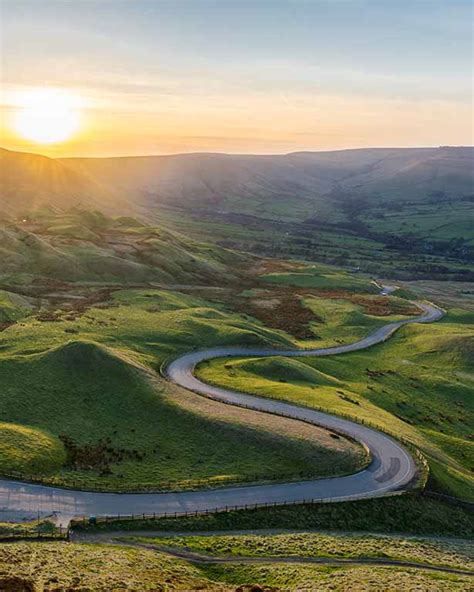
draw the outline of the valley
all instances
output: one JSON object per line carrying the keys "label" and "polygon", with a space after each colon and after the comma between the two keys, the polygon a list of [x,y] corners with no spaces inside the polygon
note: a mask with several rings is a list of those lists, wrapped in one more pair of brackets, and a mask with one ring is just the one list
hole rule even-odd
{"label": "valley", "polygon": [[[41,544],[50,570],[57,572],[63,547],[81,576],[63,571],[61,585],[110,590],[127,570],[131,589],[153,589],[151,582],[168,578],[173,589],[234,590],[255,581],[265,590],[285,590],[317,582],[320,590],[357,581],[362,590],[377,573],[377,581],[404,587],[409,579],[431,590],[464,589],[470,566],[430,546],[434,571],[415,552],[384,551],[382,566],[366,542],[373,532],[432,537],[472,537],[472,382],[473,310],[469,239],[448,252],[449,232],[431,251],[422,237],[419,252],[396,224],[374,232],[366,218],[357,231],[333,210],[336,226],[311,222],[295,208],[290,219],[260,207],[245,216],[174,205],[106,208],[64,207],[59,201],[38,199],[20,212],[8,206],[0,228],[0,379],[2,386],[0,413],[0,513],[10,556],[26,556]],[[29,579],[19,558],[14,572],[3,565],[0,580],[3,586],[51,585],[45,572]],[[101,580],[87,570],[90,560],[114,565]],[[366,533],[355,544],[360,554],[349,558],[343,548],[355,531]],[[341,549],[323,560],[315,541]],[[170,370],[188,358],[193,363],[170,381]],[[434,314],[432,323],[417,323],[421,308]],[[181,533],[170,545],[163,537],[169,530]],[[201,357],[204,349],[232,357]],[[47,539],[40,543],[15,541],[19,537]],[[395,247],[384,240],[393,234],[402,241]],[[277,541],[273,529],[291,529]],[[197,382],[188,382],[197,360]],[[221,403],[230,391],[233,405]],[[218,559],[224,547],[231,560]],[[73,172],[83,176],[87,162]],[[273,531],[251,534],[263,526]],[[367,350],[351,346],[361,340]],[[145,561],[147,576],[137,568]],[[460,541],[462,553],[470,546]]]}
{"label": "valley", "polygon": [[349,0],[0,0],[1,64],[0,145],[0,592],[465,592],[474,590],[474,186],[473,3],[465,0]]}

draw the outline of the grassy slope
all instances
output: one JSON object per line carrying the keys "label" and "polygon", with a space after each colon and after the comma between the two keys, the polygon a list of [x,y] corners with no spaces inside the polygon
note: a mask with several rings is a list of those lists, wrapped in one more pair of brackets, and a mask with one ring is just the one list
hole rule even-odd
{"label": "grassy slope", "polygon": [[474,516],[471,511],[424,497],[411,495],[329,504],[302,505],[230,512],[186,518],[105,522],[92,526],[81,522],[73,527],[77,529],[110,530],[146,530],[182,532],[225,531],[265,529],[328,530],[403,533],[474,538]]}
{"label": "grassy slope", "polygon": [[[414,209],[409,206],[401,218],[399,224],[391,229],[388,215],[386,221],[382,220],[377,212],[374,218],[362,218],[361,222],[369,224],[370,232],[378,233],[387,239],[391,230],[394,237],[405,235],[406,247],[396,238],[391,239],[389,248],[379,239],[379,234],[361,236],[360,229],[354,229],[326,227],[324,222],[305,226],[298,223],[287,223],[270,219],[259,218],[255,221],[232,219],[215,214],[202,219],[196,211],[190,214],[161,208],[155,217],[157,221],[165,221],[169,226],[198,239],[216,243],[229,247],[272,257],[291,258],[309,261],[318,261],[333,265],[340,265],[350,268],[360,267],[361,271],[380,277],[393,277],[401,279],[432,278],[442,279],[453,278],[461,280],[461,275],[473,272],[472,258],[467,258],[463,251],[450,248],[449,241],[460,236],[466,236],[466,245],[472,245],[471,223],[465,219],[473,215],[470,211],[462,210],[454,215],[451,206],[441,212],[439,219],[425,229],[413,227],[411,220],[418,207]],[[438,253],[427,244],[433,239],[440,239],[443,244]],[[413,243],[413,233],[423,243],[416,250]]]}
{"label": "grassy slope", "polygon": [[142,282],[191,283],[231,275],[230,266],[246,259],[234,252],[204,244],[158,226],[148,226],[132,218],[110,218],[98,212],[75,210],[68,213],[53,213],[46,208],[15,224],[0,225],[0,251],[3,260],[0,281],[29,283],[35,278],[47,278],[51,280],[72,282],[127,283]]}
{"label": "grassy slope", "polygon": [[0,290],[0,325],[19,321],[30,313],[32,306],[29,300],[19,295],[2,290]]}
{"label": "grassy slope", "polygon": [[383,536],[352,534],[307,533],[263,534],[235,534],[158,536],[136,537],[141,542],[149,542],[157,545],[190,550],[201,554],[215,556],[276,557],[294,556],[299,557],[357,558],[363,557],[384,558],[446,566],[467,570],[474,570],[474,556],[471,541],[459,539],[439,539],[405,538],[385,535]]}
{"label": "grassy slope", "polygon": [[[311,328],[318,338],[317,346],[326,346],[353,342],[364,337],[387,323],[403,319],[407,315],[391,314],[382,316],[370,314],[364,311],[360,305],[340,299],[327,299],[323,297],[310,297],[305,299],[305,305],[314,313],[316,320],[311,323]],[[396,297],[390,297],[391,306],[396,309],[401,301]],[[369,297],[365,298],[369,302],[376,302],[379,297]]]}
{"label": "grassy slope", "polygon": [[[473,314],[468,312],[452,310],[439,324],[406,327],[388,342],[365,351],[332,358],[299,359],[298,364],[312,368],[301,373],[299,380],[290,384],[278,381],[285,375],[287,362],[264,359],[250,361],[240,360],[218,360],[202,367],[199,374],[205,380],[261,395],[282,398],[364,419],[411,440],[429,456],[434,475],[443,487],[463,497],[472,497],[472,486],[473,446],[469,439],[473,420],[472,391]],[[275,364],[280,364],[280,370],[273,374]],[[272,364],[272,377],[268,371],[268,364]]]}
{"label": "grassy slope", "polygon": [[234,586],[244,585],[250,582],[258,582],[259,586],[274,586],[278,590],[290,592],[294,590],[340,591],[389,592],[396,592],[418,589],[432,592],[465,591],[466,587],[470,585],[470,578],[466,576],[458,576],[435,574],[415,571],[411,569],[401,569],[370,567],[318,567],[298,565],[264,565],[260,566],[210,566],[204,571],[209,577],[220,580]]}
{"label": "grassy slope", "polygon": [[464,590],[469,580],[464,576],[438,574],[401,568],[343,567],[286,565],[280,566],[263,565],[259,566],[214,566],[206,565],[194,566],[183,560],[172,559],[163,554],[148,550],[122,547],[52,543],[42,543],[40,548],[36,543],[6,543],[0,550],[0,583],[3,590],[68,590],[72,592],[86,589],[101,592],[126,589],[132,592],[144,592],[148,590],[197,590],[230,591],[241,585],[245,586],[241,590],[254,590],[264,585],[277,586],[279,590],[309,589],[326,590],[369,590],[400,590],[412,585],[433,591]]}
{"label": "grassy slope", "polygon": [[1,352],[6,356],[40,353],[74,339],[82,339],[99,342],[114,347],[133,350],[141,361],[153,363],[157,366],[164,360],[198,346],[203,347],[221,344],[240,344],[255,345],[271,344],[289,346],[292,342],[288,335],[257,325],[240,315],[227,311],[222,307],[201,298],[179,292],[149,288],[150,289],[122,290],[114,293],[110,301],[93,307],[83,312],[77,312],[69,306],[59,307],[51,321],[38,320],[43,316],[35,315],[12,327],[0,337],[2,348]]}
{"label": "grassy slope", "polygon": [[62,543],[41,543],[21,542],[0,545],[0,586],[2,590],[14,591],[53,590],[94,590],[94,592],[108,592],[112,590],[127,590],[138,592],[149,590],[189,590],[211,588],[209,580],[194,567],[181,561],[148,551],[119,547],[101,547],[93,545],[81,545]]}
{"label": "grassy slope", "polygon": [[[263,478],[352,471],[364,461],[358,447],[342,440],[339,450],[327,439],[311,436],[261,421],[261,427],[247,421],[214,416],[207,410],[187,410],[164,391],[162,384],[151,381],[138,361],[159,366],[160,360],[193,347],[198,335],[202,346],[223,343],[277,343],[283,338],[271,331],[257,328],[240,317],[207,306],[205,301],[178,293],[154,290],[115,293],[114,308],[93,308],[71,322],[69,312],[61,313],[53,323],[27,318],[0,335],[0,376],[2,391],[0,446],[4,453],[0,467],[5,472],[17,470],[27,475],[45,473],[48,480],[88,486],[119,487],[167,487],[167,483],[189,486],[200,479],[243,479],[257,476]],[[75,470],[64,468],[64,449],[59,439],[65,435],[80,448],[81,459]],[[12,445],[12,432],[18,445]],[[182,434],[187,434],[184,448]]]}

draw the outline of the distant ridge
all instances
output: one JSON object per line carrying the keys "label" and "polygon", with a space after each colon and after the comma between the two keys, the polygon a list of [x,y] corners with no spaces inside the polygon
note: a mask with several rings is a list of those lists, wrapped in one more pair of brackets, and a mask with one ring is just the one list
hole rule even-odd
{"label": "distant ridge", "polygon": [[[244,216],[273,221],[309,222],[313,224],[343,227],[365,227],[365,235],[388,228],[396,235],[414,232],[421,236],[437,236],[441,241],[459,237],[470,240],[474,214],[471,205],[474,194],[474,147],[442,146],[431,148],[367,148],[314,152],[298,152],[281,155],[238,155],[211,153],[197,153],[157,156],[53,159],[38,155],[1,150],[0,213],[12,215],[43,205],[62,208],[78,205],[119,215],[160,216],[160,208],[177,209],[191,215],[230,216],[239,217],[238,224],[245,224]],[[386,216],[398,215],[395,225],[380,222]]]}

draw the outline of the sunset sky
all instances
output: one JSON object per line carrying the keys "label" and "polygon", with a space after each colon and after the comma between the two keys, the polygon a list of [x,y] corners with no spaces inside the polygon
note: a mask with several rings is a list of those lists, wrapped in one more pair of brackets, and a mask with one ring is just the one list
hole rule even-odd
{"label": "sunset sky", "polygon": [[[472,5],[471,1],[340,0],[168,0],[55,0],[2,0],[2,58],[1,145],[7,148],[57,155],[86,155],[95,156],[206,151],[267,153],[375,146],[472,145]],[[40,141],[27,140],[23,129],[30,124],[27,116],[19,114],[26,100],[35,104],[45,87],[60,97],[54,116],[59,116],[65,99],[68,105],[57,137],[36,133]]]}

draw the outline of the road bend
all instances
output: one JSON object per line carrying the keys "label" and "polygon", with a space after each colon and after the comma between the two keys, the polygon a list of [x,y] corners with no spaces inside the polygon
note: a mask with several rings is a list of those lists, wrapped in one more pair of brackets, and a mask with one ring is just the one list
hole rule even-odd
{"label": "road bend", "polygon": [[341,355],[368,348],[386,341],[400,328],[410,323],[429,323],[440,319],[444,312],[432,304],[416,302],[421,311],[419,316],[387,324],[363,339],[354,343],[327,348],[286,350],[263,348],[226,347],[194,351],[184,355],[171,362],[166,371],[169,380],[184,388],[217,401],[262,412],[281,415],[329,429],[349,436],[368,448],[372,460],[365,469],[351,475],[294,482],[243,486],[204,490],[160,493],[112,493],[73,490],[8,480],[0,480],[0,520],[20,521],[34,517],[54,515],[58,524],[66,525],[73,517],[129,515],[134,514],[154,514],[158,516],[175,513],[223,510],[230,507],[242,508],[258,504],[289,504],[312,500],[331,502],[370,498],[396,493],[408,488],[416,476],[417,467],[409,451],[397,440],[377,430],[337,416],[282,401],[267,399],[206,384],[194,376],[196,365],[206,360],[224,357],[255,357],[278,356],[292,357]]}

